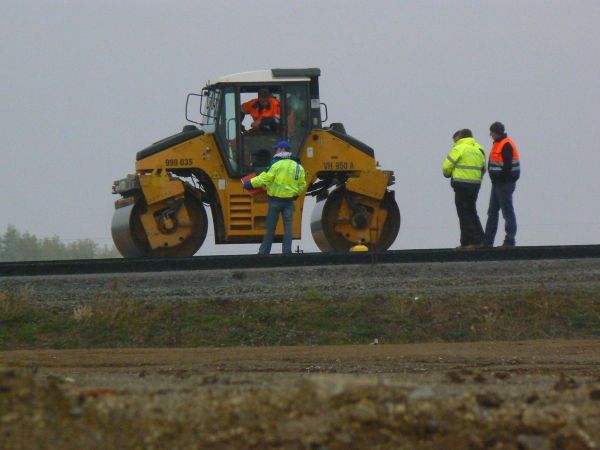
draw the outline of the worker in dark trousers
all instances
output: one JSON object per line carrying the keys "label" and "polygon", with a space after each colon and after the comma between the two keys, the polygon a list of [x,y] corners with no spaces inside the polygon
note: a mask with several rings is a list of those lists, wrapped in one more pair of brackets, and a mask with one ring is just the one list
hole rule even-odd
{"label": "worker in dark trousers", "polygon": [[482,147],[474,139],[470,129],[462,129],[453,134],[454,145],[443,163],[443,175],[447,178],[451,178],[451,185],[455,193],[455,203],[460,225],[460,248],[480,248],[483,243],[483,229],[475,207],[483,175],[485,171],[485,153]]}
{"label": "worker in dark trousers", "polygon": [[503,124],[495,121],[490,127],[490,136],[494,142],[489,157],[488,171],[492,184],[488,213],[484,236],[484,246],[489,247],[493,246],[498,226],[499,216],[500,209],[505,222],[505,236],[502,247],[514,247],[516,243],[517,224],[513,204],[513,194],[516,187],[516,183],[520,176],[520,161],[519,152],[514,141],[508,137]]}

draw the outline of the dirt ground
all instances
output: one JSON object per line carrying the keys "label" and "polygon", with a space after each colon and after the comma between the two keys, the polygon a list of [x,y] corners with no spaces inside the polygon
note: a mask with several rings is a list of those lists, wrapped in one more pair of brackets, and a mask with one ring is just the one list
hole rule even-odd
{"label": "dirt ground", "polygon": [[0,449],[58,448],[298,448],[330,449],[355,448],[444,449],[595,449],[600,443],[600,340],[541,340],[519,342],[443,343],[392,345],[232,348],[72,350],[16,351],[0,353]]}

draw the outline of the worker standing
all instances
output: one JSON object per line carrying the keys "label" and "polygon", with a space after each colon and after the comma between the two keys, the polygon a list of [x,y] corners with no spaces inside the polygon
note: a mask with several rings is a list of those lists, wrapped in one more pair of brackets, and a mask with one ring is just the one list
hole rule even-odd
{"label": "worker standing", "polygon": [[262,187],[266,189],[268,197],[268,209],[265,233],[258,254],[270,254],[271,248],[280,212],[283,218],[284,232],[282,246],[282,253],[291,253],[292,241],[292,221],[297,197],[303,193],[306,187],[305,171],[299,161],[290,151],[290,144],[285,140],[279,142],[273,146],[276,152],[267,170],[259,175],[244,182],[244,189],[250,189]]}
{"label": "worker standing", "polygon": [[514,247],[516,243],[517,224],[513,204],[513,194],[516,187],[516,183],[520,176],[520,165],[519,152],[514,141],[508,137],[503,124],[495,121],[490,127],[490,136],[494,142],[489,157],[488,171],[492,184],[488,213],[483,242],[485,247],[492,247],[497,232],[499,217],[499,210],[501,210],[505,223],[505,236],[502,247]]}
{"label": "worker standing", "polygon": [[482,246],[483,232],[482,226],[476,210],[476,203],[483,175],[485,171],[485,153],[482,147],[474,139],[470,129],[462,129],[453,134],[454,146],[444,161],[442,167],[444,176],[451,179],[451,185],[455,193],[455,203],[460,226],[460,248],[476,248]]}

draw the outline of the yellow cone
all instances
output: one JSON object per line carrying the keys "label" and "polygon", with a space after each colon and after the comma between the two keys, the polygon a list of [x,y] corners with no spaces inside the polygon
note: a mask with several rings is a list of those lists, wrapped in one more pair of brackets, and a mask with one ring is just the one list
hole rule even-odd
{"label": "yellow cone", "polygon": [[364,252],[368,251],[368,247],[366,245],[362,244],[358,244],[350,248],[350,252]]}

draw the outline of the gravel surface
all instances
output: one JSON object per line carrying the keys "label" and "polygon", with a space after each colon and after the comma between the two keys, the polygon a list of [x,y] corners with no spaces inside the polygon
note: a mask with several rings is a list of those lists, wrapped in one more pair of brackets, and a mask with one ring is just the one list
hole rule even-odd
{"label": "gravel surface", "polygon": [[422,298],[433,298],[454,293],[503,292],[512,289],[543,287],[550,290],[575,288],[592,292],[600,292],[600,259],[431,263],[301,267],[293,268],[164,272],[113,274],[13,277],[0,277],[0,290],[27,291],[32,298],[48,306],[68,308],[97,299],[112,299],[117,294],[125,294],[130,298],[148,301],[173,302],[192,299],[301,299],[312,293],[324,298],[371,297],[375,295],[418,296]]}

